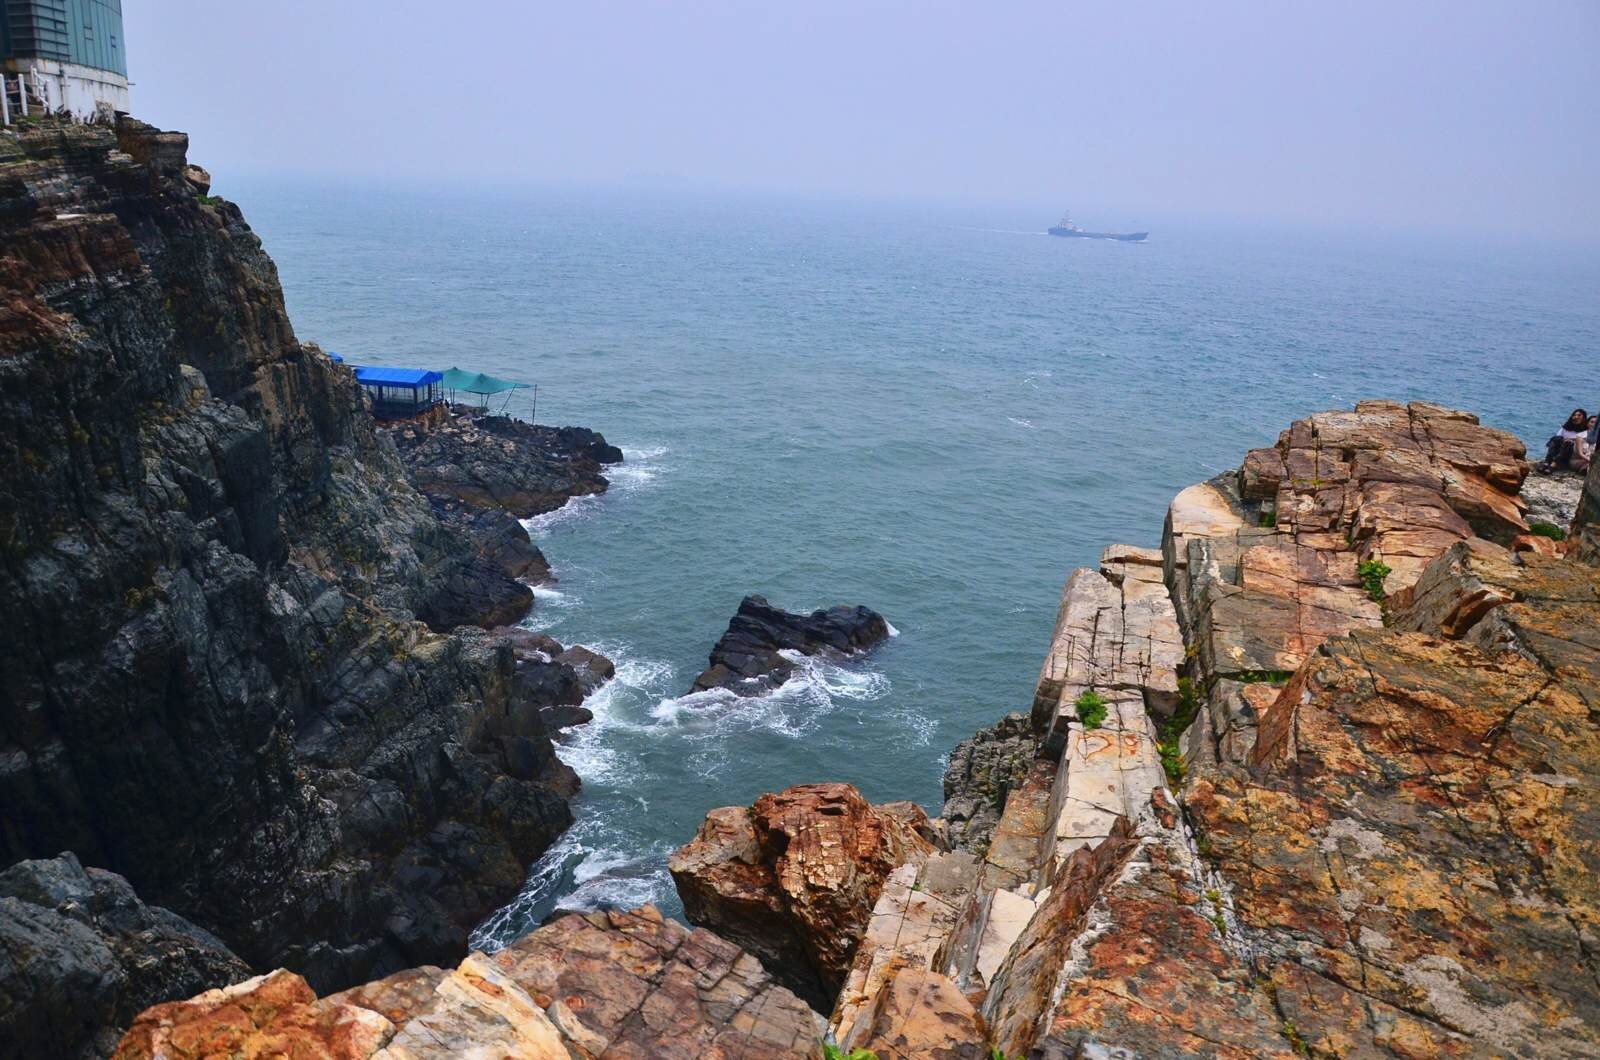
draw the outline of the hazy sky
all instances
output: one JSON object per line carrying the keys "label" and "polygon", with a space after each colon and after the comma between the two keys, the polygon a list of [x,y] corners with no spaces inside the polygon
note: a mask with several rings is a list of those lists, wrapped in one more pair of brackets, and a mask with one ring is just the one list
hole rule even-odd
{"label": "hazy sky", "polygon": [[135,114],[193,135],[192,155],[220,176],[278,171],[375,178],[582,183],[673,180],[692,185],[992,202],[1092,204],[1121,216],[1195,214],[1432,227],[1524,228],[1600,241],[1600,2],[1150,2],[721,2],[322,0],[123,0]]}

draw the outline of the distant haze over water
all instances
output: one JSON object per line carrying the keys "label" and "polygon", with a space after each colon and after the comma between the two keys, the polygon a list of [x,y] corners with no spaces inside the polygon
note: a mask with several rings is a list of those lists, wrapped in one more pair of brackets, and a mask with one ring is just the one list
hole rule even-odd
{"label": "distant haze over water", "polygon": [[[1166,504],[1179,488],[1228,468],[1304,414],[1370,397],[1438,400],[1541,443],[1573,406],[1600,407],[1600,260],[1570,250],[1082,215],[1094,227],[1151,227],[1148,245],[1051,239],[1041,232],[1059,214],[643,192],[431,193],[262,182],[215,189],[241,202],[280,267],[297,333],[360,363],[478,370],[539,383],[539,421],[593,426],[629,454],[609,493],[533,522],[561,582],[540,592],[533,625],[611,655],[620,675],[594,705],[599,717],[561,750],[585,780],[576,827],[537,869],[527,900],[490,926],[502,942],[563,903],[655,901],[678,912],[663,861],[713,806],[744,803],[794,782],[853,781],[873,800],[911,798],[938,812],[942,755],[977,728],[1029,704],[1065,575],[1116,542],[1157,545]],[[682,696],[742,596],[755,591],[792,610],[859,602],[882,611],[901,634],[858,665],[812,665],[782,694],[749,702]]]}

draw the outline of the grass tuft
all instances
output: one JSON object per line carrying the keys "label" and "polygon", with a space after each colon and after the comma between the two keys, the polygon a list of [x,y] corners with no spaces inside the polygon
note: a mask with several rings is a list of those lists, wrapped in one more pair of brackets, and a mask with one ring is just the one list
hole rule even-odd
{"label": "grass tuft", "polygon": [[1104,723],[1108,710],[1108,702],[1092,689],[1084,692],[1076,699],[1074,705],[1077,717],[1086,730],[1096,730]]}

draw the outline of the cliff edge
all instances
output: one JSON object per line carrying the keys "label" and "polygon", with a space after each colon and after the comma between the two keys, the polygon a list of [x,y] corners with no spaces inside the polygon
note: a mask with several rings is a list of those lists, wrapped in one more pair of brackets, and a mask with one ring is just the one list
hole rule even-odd
{"label": "cliff edge", "polygon": [[[185,158],[187,138],[127,120],[112,128],[43,121],[0,136],[0,596],[8,605],[0,619],[0,865],[72,852],[82,863],[121,874],[144,900],[193,922],[255,968],[293,967],[322,989],[343,987],[410,966],[459,960],[472,924],[518,889],[528,865],[567,824],[576,778],[556,760],[536,707],[518,690],[510,647],[470,627],[442,634],[415,620],[419,613],[473,617],[454,591],[527,593],[438,518],[409,482],[392,442],[377,432],[350,371],[294,337],[274,267],[235,205],[212,195]],[[29,1012],[5,1009],[0,1037],[26,1023]]]}

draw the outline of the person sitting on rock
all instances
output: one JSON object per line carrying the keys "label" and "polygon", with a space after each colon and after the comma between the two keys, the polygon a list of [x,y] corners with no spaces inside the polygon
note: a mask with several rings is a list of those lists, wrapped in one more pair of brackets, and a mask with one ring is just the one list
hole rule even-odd
{"label": "person sitting on rock", "polygon": [[1593,459],[1596,447],[1597,436],[1600,432],[1600,415],[1591,415],[1588,420],[1586,431],[1577,439],[1574,446],[1575,452],[1569,464],[1572,470],[1581,473],[1586,472]]}
{"label": "person sitting on rock", "polygon": [[[1589,417],[1586,410],[1579,408],[1573,411],[1561,429],[1548,441],[1545,459],[1537,465],[1537,471],[1547,474],[1562,468],[1579,469],[1571,467],[1573,460],[1579,458],[1579,442],[1587,443],[1587,435],[1589,427]],[[1585,470],[1587,466],[1587,459],[1583,458]]]}

